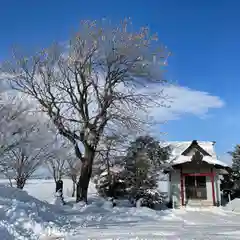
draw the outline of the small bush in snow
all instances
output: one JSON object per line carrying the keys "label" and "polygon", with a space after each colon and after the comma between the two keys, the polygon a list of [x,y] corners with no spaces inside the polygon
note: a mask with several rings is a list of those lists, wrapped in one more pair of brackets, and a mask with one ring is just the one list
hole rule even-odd
{"label": "small bush in snow", "polygon": [[165,199],[165,196],[161,193],[158,191],[154,189],[149,189],[145,190],[143,189],[139,189],[139,190],[135,196],[133,196],[132,201],[133,204],[135,205],[148,207],[153,209],[155,206],[163,203]]}
{"label": "small bush in snow", "polygon": [[108,174],[105,170],[98,178],[96,177],[95,176],[96,188],[100,196],[105,197],[111,197],[115,198],[122,197],[126,194],[125,191],[125,184],[122,178],[121,173],[122,172],[117,173],[119,172],[110,171]]}

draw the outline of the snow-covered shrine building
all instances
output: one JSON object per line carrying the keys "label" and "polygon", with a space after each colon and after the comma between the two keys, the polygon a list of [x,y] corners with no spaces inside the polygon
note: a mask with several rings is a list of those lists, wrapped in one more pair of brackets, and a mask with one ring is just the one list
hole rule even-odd
{"label": "snow-covered shrine building", "polygon": [[228,172],[225,170],[229,167],[224,163],[218,160],[214,148],[215,142],[203,142],[195,140],[191,142],[172,142],[168,143],[172,151],[170,163],[171,167],[168,171],[169,175],[169,189],[170,199],[172,200],[175,207],[188,206],[218,206],[221,204],[220,181],[221,175]]}

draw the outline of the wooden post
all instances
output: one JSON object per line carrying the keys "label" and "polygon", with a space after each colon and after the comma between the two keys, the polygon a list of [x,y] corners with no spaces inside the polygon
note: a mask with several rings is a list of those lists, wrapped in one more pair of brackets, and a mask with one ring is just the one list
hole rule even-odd
{"label": "wooden post", "polygon": [[210,175],[211,179],[212,187],[212,192],[213,206],[215,206],[216,205],[215,194],[214,179],[214,175],[212,167],[211,170],[211,177]]}
{"label": "wooden post", "polygon": [[181,198],[182,206],[184,206],[184,195],[183,180],[183,175],[182,168],[181,166],[180,173],[181,187]]}

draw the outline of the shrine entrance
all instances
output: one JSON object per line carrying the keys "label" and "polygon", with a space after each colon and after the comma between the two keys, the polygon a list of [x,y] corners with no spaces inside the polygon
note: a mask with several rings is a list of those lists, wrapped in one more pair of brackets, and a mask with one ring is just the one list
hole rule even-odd
{"label": "shrine entrance", "polygon": [[206,176],[185,176],[185,186],[186,196],[186,200],[207,200],[207,191],[206,180]]}

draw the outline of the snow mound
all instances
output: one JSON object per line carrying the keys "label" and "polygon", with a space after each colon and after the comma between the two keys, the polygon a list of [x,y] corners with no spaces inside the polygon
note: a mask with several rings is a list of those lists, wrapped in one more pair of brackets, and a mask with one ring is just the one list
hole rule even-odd
{"label": "snow mound", "polygon": [[[74,230],[79,229],[79,230],[87,227],[94,228],[106,228],[114,226],[124,225],[128,226],[128,224],[136,224],[147,221],[154,223],[157,220],[162,220],[165,216],[169,216],[169,219],[176,219],[172,211],[173,210],[159,211],[153,210],[146,207],[138,207],[140,208],[132,207],[129,201],[121,200],[117,200],[117,206],[112,208],[112,202],[101,198],[98,199],[87,205],[82,203],[78,203],[74,204],[72,210],[74,214],[75,219],[78,221],[74,223],[74,219],[72,219],[72,227]],[[73,230],[71,234],[75,234]]]}
{"label": "snow mound", "polygon": [[[69,224],[64,216],[63,211],[55,206],[50,204],[46,202],[43,202],[31,196],[26,192],[22,190],[17,189],[2,185],[0,185],[0,239],[8,240],[21,239],[26,239],[33,240],[38,239],[42,236],[46,236],[55,235],[53,236],[62,235],[66,231]],[[60,229],[64,225],[66,229]]]}
{"label": "snow mound", "polygon": [[227,205],[222,208],[225,210],[233,211],[235,212],[239,212],[240,214],[240,198],[235,198],[234,200],[230,201]]}

